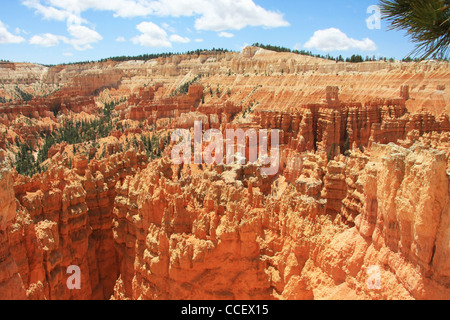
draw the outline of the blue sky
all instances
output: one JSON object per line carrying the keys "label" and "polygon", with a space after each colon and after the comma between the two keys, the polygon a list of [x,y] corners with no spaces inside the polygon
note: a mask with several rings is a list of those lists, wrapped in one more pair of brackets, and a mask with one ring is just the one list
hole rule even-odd
{"label": "blue sky", "polygon": [[362,55],[394,57],[400,59],[406,56],[414,48],[403,32],[387,31],[387,22],[381,21],[381,29],[369,29],[366,20],[374,13],[366,13],[369,6],[378,4],[378,0],[320,0],[316,1],[260,0],[7,0],[2,2],[0,13],[0,59],[21,62],[34,62],[48,64],[101,59],[113,56],[165,52],[183,52],[197,49],[224,48],[239,51],[247,44],[258,42],[298,49],[306,49],[316,53],[349,56],[355,52]]}

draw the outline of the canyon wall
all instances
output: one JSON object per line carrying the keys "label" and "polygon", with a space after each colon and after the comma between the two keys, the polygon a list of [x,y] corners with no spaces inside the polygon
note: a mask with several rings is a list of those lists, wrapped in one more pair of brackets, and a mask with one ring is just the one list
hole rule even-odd
{"label": "canyon wall", "polygon": [[[369,158],[358,152],[348,158],[340,157],[327,163],[325,156],[309,155],[304,162],[301,175],[291,184],[283,178],[266,182],[255,167],[223,167],[200,170],[186,166],[176,175],[165,159],[150,166],[134,177],[130,177],[118,186],[114,212],[114,237],[119,250],[120,271],[121,277],[115,289],[114,298],[147,299],[349,299],[385,299],[394,296],[401,299],[448,299],[448,241],[449,179],[446,172],[447,160],[445,153],[427,149],[419,144],[407,149],[392,144],[386,145],[373,144]],[[370,275],[367,271],[373,265],[380,269],[380,288],[372,291],[367,285]],[[264,194],[262,185],[272,182],[271,196]],[[352,213],[346,217],[337,213],[342,211],[341,206],[352,208]]]}
{"label": "canyon wall", "polygon": [[[73,171],[67,168],[68,159],[62,159],[58,165],[54,165],[46,172],[32,180],[19,177],[13,182],[11,168],[5,167],[3,179],[5,203],[11,203],[6,212],[8,216],[2,217],[2,251],[2,265],[8,272],[2,272],[6,285],[5,293],[15,283],[14,291],[1,298],[54,299],[108,299],[111,295],[118,273],[117,259],[111,230],[112,224],[112,207],[115,197],[115,183],[129,175],[134,174],[146,161],[145,156],[130,152],[117,154],[105,161],[88,163],[87,159],[76,157],[73,161]],[[74,265],[81,268],[81,290],[69,290],[66,283],[69,276],[68,267]]]}
{"label": "canyon wall", "polygon": [[[0,199],[4,205],[0,211],[0,299],[337,299],[448,299],[450,295],[449,243],[450,115],[448,92],[450,70],[447,62],[400,63],[392,62],[342,63],[287,53],[278,53],[251,47],[240,53],[203,53],[199,55],[179,55],[147,61],[108,62],[46,67],[32,64],[0,63],[0,96],[9,101],[0,105]],[[201,119],[204,131],[213,128],[223,133],[228,129],[280,130],[280,169],[273,177],[262,174],[260,164],[174,165],[169,156],[176,143],[164,140],[174,129],[190,129]],[[21,142],[29,145],[35,158],[47,135],[62,127],[67,119],[85,122],[104,117],[105,105],[114,101],[110,136],[77,143],[59,142],[48,149],[45,171],[30,178],[18,174],[13,167]],[[81,269],[81,290],[72,290],[67,287],[70,265]],[[34,95],[30,101],[21,100],[19,90]]]}

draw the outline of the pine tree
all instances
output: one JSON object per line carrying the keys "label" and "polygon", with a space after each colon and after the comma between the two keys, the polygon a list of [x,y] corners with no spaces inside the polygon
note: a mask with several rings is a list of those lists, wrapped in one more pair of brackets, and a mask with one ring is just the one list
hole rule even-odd
{"label": "pine tree", "polygon": [[410,36],[412,41],[417,44],[415,50],[410,54],[419,54],[421,59],[434,58],[448,58],[450,53],[449,49],[450,43],[450,0],[381,0],[381,10],[385,19],[391,23],[390,30],[406,30]]}

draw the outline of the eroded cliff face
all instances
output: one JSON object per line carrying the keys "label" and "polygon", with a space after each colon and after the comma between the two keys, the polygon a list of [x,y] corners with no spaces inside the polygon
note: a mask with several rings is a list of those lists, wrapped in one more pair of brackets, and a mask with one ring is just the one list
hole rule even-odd
{"label": "eroded cliff face", "polygon": [[[19,177],[13,182],[11,168],[5,168],[2,183],[4,187],[4,201],[7,205],[2,221],[2,266],[6,270],[1,274],[7,281],[2,284],[2,298],[55,299],[106,299],[110,297],[118,274],[118,264],[111,230],[112,224],[112,207],[115,197],[115,184],[129,175],[135,173],[146,159],[144,155],[137,155],[133,151],[121,154],[117,154],[103,162],[91,162],[88,166],[88,160],[77,156],[74,160],[73,170],[67,169],[64,160],[50,168],[49,171],[32,180]],[[68,275],[67,270],[72,264],[81,268],[81,290],[69,290],[67,283]],[[7,291],[14,288],[11,294]]]}
{"label": "eroded cliff face", "polygon": [[[342,157],[327,163],[325,156],[309,155],[304,163],[302,173],[294,183],[290,183],[282,176],[272,181],[263,181],[256,168],[251,166],[210,168],[185,167],[176,175],[165,158],[153,164],[134,177],[130,177],[118,186],[114,212],[114,237],[120,253],[120,284],[115,287],[114,298],[147,299],[384,299],[394,298],[407,299],[448,299],[448,232],[449,184],[446,154],[427,149],[419,144],[407,149],[391,144],[372,147],[369,157],[359,153],[347,158]],[[372,290],[368,284],[371,266],[379,267],[381,283],[380,288]],[[257,185],[272,183],[271,194],[264,194]],[[338,213],[344,210],[340,206],[354,207],[347,219]]]}
{"label": "eroded cliff face", "polygon": [[4,299],[26,299],[25,289],[18,267],[11,253],[9,240],[8,229],[16,214],[16,201],[14,195],[12,172],[11,166],[5,157],[3,151],[0,155],[0,199],[3,207],[0,216],[0,296]]}
{"label": "eroded cliff face", "polygon": [[[49,67],[25,64],[0,64],[0,96],[13,99],[1,106],[0,123],[0,202],[0,299],[446,299],[450,297],[449,243],[450,195],[449,189],[450,125],[448,111],[449,63],[337,63],[299,55],[276,53],[250,47],[240,53],[211,53],[175,56],[143,62],[103,63]],[[280,130],[280,169],[273,177],[262,174],[260,165],[174,165],[169,155],[176,142],[166,138],[176,129],[193,129],[195,121],[202,121],[202,130],[217,129],[225,135],[226,129]],[[105,116],[106,104],[116,101],[111,112],[111,135],[71,144],[63,138],[46,150],[45,171],[32,177],[20,176],[13,167],[21,143],[28,144],[32,157],[39,157],[38,149],[69,120],[85,123]],[[81,273],[81,290],[68,288],[68,266],[79,266]],[[35,95],[30,102],[19,100],[15,86]]]}

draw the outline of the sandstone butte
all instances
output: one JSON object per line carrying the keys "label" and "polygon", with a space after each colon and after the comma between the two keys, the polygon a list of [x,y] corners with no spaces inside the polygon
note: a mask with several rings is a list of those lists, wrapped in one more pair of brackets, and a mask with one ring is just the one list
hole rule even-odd
{"label": "sandstone butte", "polygon": [[[249,46],[241,53],[203,53],[199,55],[179,55],[147,61],[108,62],[49,67],[19,63],[0,63],[0,95],[8,101],[0,106],[0,299],[380,299],[450,299],[450,199],[449,195],[450,133],[450,70],[448,62],[427,61],[419,63],[383,62],[341,63],[287,53],[277,53]],[[192,129],[195,120],[202,120],[205,129],[216,128],[223,132],[229,128],[280,129],[281,163],[277,176],[264,176],[257,165],[174,165],[169,156],[174,143],[164,143],[164,136],[178,128]],[[27,143],[36,152],[43,143],[43,132],[52,133],[63,125],[65,119],[87,121],[98,119],[104,103],[119,101],[113,112],[114,127],[109,136],[72,146],[66,142],[53,145],[48,151],[46,170],[31,177],[20,175],[14,168],[19,143]],[[81,271],[81,290],[69,290],[66,284],[69,265],[79,266]],[[160,156],[145,151],[146,134],[162,149]],[[33,95],[33,100],[24,103],[15,93],[16,87]],[[173,94],[174,90],[196,78],[186,94]]]}

